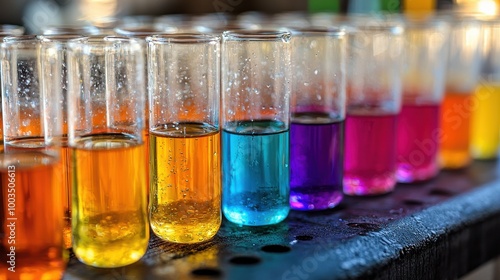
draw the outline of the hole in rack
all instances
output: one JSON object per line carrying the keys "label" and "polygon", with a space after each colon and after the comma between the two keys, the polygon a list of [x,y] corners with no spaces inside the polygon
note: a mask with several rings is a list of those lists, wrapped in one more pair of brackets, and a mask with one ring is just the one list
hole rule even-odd
{"label": "hole in rack", "polygon": [[251,265],[259,263],[261,261],[260,258],[252,256],[238,256],[231,258],[229,261],[230,263],[238,265]]}
{"label": "hole in rack", "polygon": [[213,277],[221,276],[222,274],[222,273],[219,269],[215,268],[197,268],[199,269],[195,269],[191,272],[193,275],[200,276],[215,276]]}
{"label": "hole in rack", "polygon": [[309,241],[313,239],[313,237],[309,235],[299,235],[295,236],[295,239],[299,241]]}
{"label": "hole in rack", "polygon": [[430,195],[445,196],[453,196],[453,193],[450,191],[442,189],[432,189],[429,193]]}
{"label": "hole in rack", "polygon": [[266,245],[261,248],[262,251],[272,253],[285,253],[290,251],[291,249],[290,247],[281,245]]}
{"label": "hole in rack", "polygon": [[411,199],[405,199],[404,201],[403,199],[403,203],[406,205],[415,206],[423,205],[425,203],[419,200]]}

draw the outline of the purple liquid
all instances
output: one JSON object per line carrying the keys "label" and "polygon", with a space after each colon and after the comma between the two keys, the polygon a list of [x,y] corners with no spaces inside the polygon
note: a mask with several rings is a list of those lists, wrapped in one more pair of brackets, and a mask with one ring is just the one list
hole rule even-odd
{"label": "purple liquid", "polygon": [[346,119],[346,136],[345,155],[346,157],[344,166],[345,170],[343,184],[344,182],[344,193],[351,195],[376,195],[389,192],[394,189],[396,182],[396,149],[397,115],[348,115]]}
{"label": "purple liquid", "polygon": [[439,171],[437,160],[438,145],[439,141],[438,136],[439,131],[440,105],[416,105],[410,104],[403,106],[399,119],[398,128],[398,145],[397,168],[397,181],[405,183],[423,181],[433,178]]}
{"label": "purple liquid", "polygon": [[292,115],[292,120],[290,134],[290,160],[291,164],[290,191],[290,205],[292,209],[305,210],[318,210],[332,208],[339,204],[343,198],[342,189],[343,161],[343,141],[344,123],[336,121],[327,114],[313,113],[301,113]]}

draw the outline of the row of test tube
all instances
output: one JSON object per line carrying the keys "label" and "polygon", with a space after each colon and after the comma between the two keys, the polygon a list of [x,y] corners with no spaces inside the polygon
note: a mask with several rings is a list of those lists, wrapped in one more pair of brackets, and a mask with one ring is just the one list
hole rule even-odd
{"label": "row of test tube", "polygon": [[[495,90],[500,46],[493,35],[500,32],[500,21],[460,16],[408,19],[364,16],[350,19],[339,27],[276,30],[248,29],[206,34],[160,34],[142,29],[126,36],[83,36],[79,35],[7,36],[1,46],[1,70],[4,149],[1,154],[2,198],[2,257],[8,257],[0,266],[10,265],[12,251],[21,273],[59,278],[65,264],[63,240],[83,263],[99,267],[117,267],[135,262],[145,254],[149,239],[149,226],[158,237],[170,242],[195,243],[208,240],[216,234],[222,222],[221,212],[231,222],[241,225],[259,226],[279,223],[287,217],[290,208],[300,210],[319,210],[333,208],[341,202],[343,195],[376,195],[391,192],[398,182],[407,183],[429,180],[436,176],[441,168],[463,168],[470,162],[470,115],[479,119],[473,123],[472,152],[479,157],[496,157],[500,124],[493,118],[499,93]],[[481,72],[484,78],[474,96]],[[491,152],[484,141],[494,143]]]}

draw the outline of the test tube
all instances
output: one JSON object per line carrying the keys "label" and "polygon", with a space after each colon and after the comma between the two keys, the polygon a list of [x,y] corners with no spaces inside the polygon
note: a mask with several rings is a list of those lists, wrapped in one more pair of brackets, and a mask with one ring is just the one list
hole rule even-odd
{"label": "test tube", "polygon": [[401,105],[402,80],[401,73],[402,69],[403,29],[398,22],[375,21],[359,22],[350,33],[349,44],[346,127],[345,139],[344,184],[344,193],[350,195],[375,195],[387,193],[394,189],[396,182],[396,165],[397,121]]}
{"label": "test tube", "polygon": [[429,18],[431,19],[408,19],[405,26],[405,51],[404,60],[405,68],[403,78],[403,100],[402,109],[399,117],[397,141],[397,180],[404,183],[408,183],[428,180],[436,176],[439,171],[438,155],[440,126],[439,125],[441,104],[443,99],[445,80],[444,81],[448,51],[449,25],[444,20]]}
{"label": "test tube", "polygon": [[68,130],[67,101],[68,74],[67,69],[67,46],[70,41],[82,37],[77,35],[49,35],[45,36],[39,36],[40,44],[40,53],[41,73],[42,77],[41,84],[41,89],[43,94],[47,95],[55,93],[59,93],[57,102],[46,104],[53,110],[60,110],[60,114],[61,118],[57,124],[61,126],[61,134],[58,139],[61,147],[60,156],[61,160],[60,169],[60,173],[62,177],[62,199],[64,207],[64,242],[66,249],[71,247],[71,199],[70,152],[67,141]]}
{"label": "test tube", "polygon": [[500,118],[497,117],[500,106],[500,21],[496,19],[488,19],[483,21],[482,67],[481,68],[480,79],[473,96],[474,103],[474,107],[471,118],[471,150],[472,156],[476,159],[481,159],[485,160],[497,158],[500,139]]}
{"label": "test tube", "polygon": [[[24,28],[20,26],[12,25],[0,25],[0,43],[2,42],[5,37],[12,36],[19,36],[24,34]],[[3,151],[3,118],[1,105],[0,107],[0,152]],[[0,77],[0,85],[1,83],[1,75]],[[1,101],[1,96],[0,99]]]}
{"label": "test tube", "polygon": [[449,54],[446,73],[445,94],[441,112],[441,129],[439,159],[441,167],[447,169],[457,169],[465,167],[469,164],[471,159],[470,150],[470,130],[471,114],[473,103],[472,96],[479,78],[481,59],[480,55],[482,35],[481,34],[482,27],[480,22],[473,18],[456,16],[450,22],[451,26],[450,35],[450,43]]}
{"label": "test tube", "polygon": [[149,100],[147,87],[148,87],[148,76],[147,72],[149,68],[148,64],[147,51],[147,45],[146,38],[152,36],[162,34],[168,32],[172,33],[176,30],[172,27],[164,27],[160,28],[152,25],[136,25],[138,26],[121,27],[115,28],[115,32],[119,35],[137,39],[140,40],[143,46],[144,64],[144,78],[145,107],[145,122],[143,136],[144,141],[146,149],[145,150],[145,166],[148,167],[147,180],[146,188],[148,197],[149,197],[150,186],[149,157],[150,138],[149,133]]}
{"label": "test tube", "polygon": [[2,96],[5,149],[0,155],[0,173],[2,192],[1,206],[3,210],[2,225],[2,238],[0,258],[0,279],[61,279],[67,259],[67,255],[63,247],[63,209],[59,153],[57,142],[52,140],[59,135],[59,125],[54,125],[59,118],[57,110],[50,110],[45,104],[53,102],[59,91],[43,95],[40,88],[39,42],[35,36],[16,36],[5,38],[1,47],[2,74]]}
{"label": "test tube", "polygon": [[78,259],[86,264],[98,267],[118,267],[133,263],[140,259],[146,251],[149,239],[149,223],[147,217],[146,174],[147,169],[144,165],[145,149],[143,140],[144,104],[143,56],[141,43],[133,39],[122,37],[89,37],[70,42],[68,49],[69,96],[68,103],[68,137],[71,150],[72,182],[72,219],[73,251]]}
{"label": "test tube", "polygon": [[285,219],[289,213],[290,169],[289,165],[290,85],[290,31],[259,30],[257,31],[227,31],[223,33],[222,54],[222,146],[223,194],[222,201],[223,213],[228,220],[239,225],[261,226],[275,224]]}
{"label": "test tube", "polygon": [[345,31],[338,29],[313,28],[292,31],[292,89],[291,112],[290,147],[291,174],[290,179],[290,205],[292,209],[305,210],[318,210],[332,208],[340,203],[343,196],[342,191],[345,107],[346,65],[346,40]]}
{"label": "test tube", "polygon": [[180,243],[195,243],[208,240],[216,234],[221,224],[221,186],[219,104],[220,100],[220,37],[216,36],[192,34],[177,34],[173,35],[159,35],[148,38],[149,51],[150,109],[150,165],[151,183],[150,206],[150,224],[155,234],[164,240]]}

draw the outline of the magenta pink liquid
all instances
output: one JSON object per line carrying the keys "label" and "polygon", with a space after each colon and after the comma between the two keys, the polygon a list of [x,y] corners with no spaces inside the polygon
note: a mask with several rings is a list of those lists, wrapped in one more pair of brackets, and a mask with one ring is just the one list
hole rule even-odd
{"label": "magenta pink liquid", "polygon": [[376,195],[389,192],[394,189],[396,182],[396,151],[397,115],[393,114],[389,115],[348,115],[346,119],[345,150],[344,179],[344,192],[349,195]]}
{"label": "magenta pink liquid", "polygon": [[439,129],[440,105],[419,105],[409,104],[403,105],[398,124],[398,144],[397,167],[397,181],[406,183],[424,181],[433,178],[438,172],[437,156],[439,139],[438,138]]}

